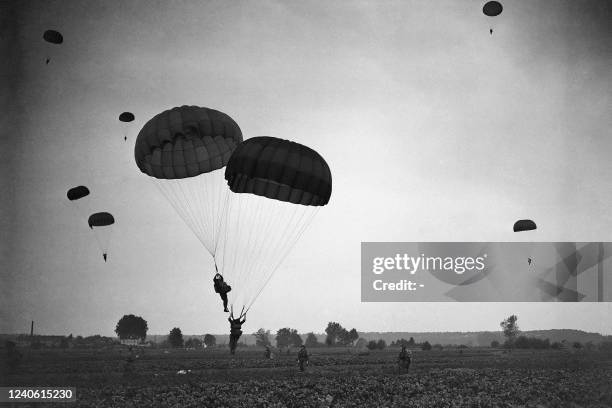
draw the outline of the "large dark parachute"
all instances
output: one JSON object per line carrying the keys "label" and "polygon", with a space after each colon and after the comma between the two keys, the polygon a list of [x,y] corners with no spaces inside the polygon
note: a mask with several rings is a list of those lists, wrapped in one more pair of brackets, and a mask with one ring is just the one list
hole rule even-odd
{"label": "large dark parachute", "polygon": [[111,225],[115,222],[114,218],[111,213],[105,212],[100,212],[91,215],[88,220],[89,228],[98,227],[102,227]]}
{"label": "large dark parachute", "polygon": [[130,112],[124,112],[119,115],[119,120],[122,122],[132,122],[135,118],[134,114]]}
{"label": "large dark parachute", "polygon": [[227,162],[236,145],[242,141],[242,132],[234,120],[224,113],[208,108],[193,106],[180,106],[160,113],[147,122],[138,135],[135,147],[135,157],[137,165],[144,174],[160,179],[176,179],[192,177],[222,168]]}
{"label": "large dark parachute", "polygon": [[54,44],[58,44],[58,45],[63,43],[63,37],[61,33],[57,31],[53,30],[46,30],[43,35],[43,39],[47,42]]}
{"label": "large dark parachute", "polygon": [[216,260],[220,271],[230,282],[236,282],[229,297],[234,311],[248,311],[306,229],[320,208],[329,202],[332,190],[332,178],[330,168],[321,155],[309,147],[287,140],[264,136],[248,139],[238,146],[230,158],[225,171],[225,177],[231,191],[228,198],[220,235]]}
{"label": "large dark parachute", "polygon": [[223,176],[223,170],[236,146],[242,142],[242,133],[238,125],[230,116],[217,110],[195,106],[181,106],[160,113],[148,121],[137,136],[135,147],[135,161],[140,170],[154,179],[158,187],[186,223],[214,258],[218,239],[221,215],[227,202],[228,189]]}
{"label": "large dark parachute", "polygon": [[493,17],[497,16],[502,13],[503,9],[502,4],[497,1],[488,1],[483,7],[483,13],[489,17]]}
{"label": "large dark parachute", "polygon": [[513,227],[514,232],[528,231],[537,229],[537,227],[534,221],[527,219],[523,219],[525,220],[520,220],[516,221]]}
{"label": "large dark parachute", "polygon": [[291,141],[270,137],[255,137],[247,140],[237,147],[229,161],[225,171],[225,177],[232,192],[237,193],[249,193],[281,201],[305,205],[321,206],[328,203],[331,195],[332,186],[331,173],[329,167],[323,158],[313,149]]}
{"label": "large dark parachute", "polygon": [[71,201],[77,200],[82,198],[88,196],[90,193],[89,189],[85,186],[78,186],[68,190],[67,194],[67,198]]}

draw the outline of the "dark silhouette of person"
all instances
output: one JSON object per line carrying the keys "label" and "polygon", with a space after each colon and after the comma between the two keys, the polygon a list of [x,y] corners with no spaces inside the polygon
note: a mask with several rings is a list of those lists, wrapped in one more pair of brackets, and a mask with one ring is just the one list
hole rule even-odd
{"label": "dark silhouette of person", "polygon": [[298,353],[298,361],[300,370],[302,373],[305,369],[305,365],[309,365],[309,356],[305,346],[303,345],[302,345]]}
{"label": "dark silhouette of person", "polygon": [[105,253],[103,253],[103,258],[106,263],[107,260],[107,254]]}
{"label": "dark silhouette of person", "polygon": [[411,356],[409,350],[408,352],[405,345],[403,345],[398,357],[398,364],[400,373],[403,368],[407,370],[409,369],[411,362]]}
{"label": "dark silhouette of person", "polygon": [[494,34],[493,33],[493,29],[490,29],[490,35]]}
{"label": "dark silhouette of person", "polygon": [[233,318],[233,312],[228,319],[230,326],[230,350],[231,354],[235,354],[236,346],[237,348],[238,341],[242,334],[241,326],[245,323],[246,319],[246,313],[237,318]]}
{"label": "dark silhouette of person", "polygon": [[531,265],[532,261],[532,259],[530,258],[528,258],[528,264]]}
{"label": "dark silhouette of person", "polygon": [[227,307],[228,303],[228,298],[227,293],[231,291],[231,286],[227,284],[224,280],[223,276],[219,273],[216,264],[215,266],[217,272],[213,279],[214,287],[215,292],[219,294],[223,302],[224,312],[229,312]]}

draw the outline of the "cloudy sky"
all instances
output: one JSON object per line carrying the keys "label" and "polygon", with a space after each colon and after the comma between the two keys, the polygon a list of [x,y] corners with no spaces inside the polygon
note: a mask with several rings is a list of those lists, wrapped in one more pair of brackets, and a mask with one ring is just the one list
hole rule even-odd
{"label": "cloudy sky", "polygon": [[[227,324],[211,287],[212,259],[152,182],[135,167],[133,149],[136,134],[150,117],[173,106],[191,104],[219,109],[236,119],[246,137],[269,135],[294,140],[318,150],[331,166],[334,190],[330,204],[321,210],[250,312],[246,331],[289,326],[302,331],[322,331],[330,319],[363,331],[424,331],[497,330],[500,319],[516,312],[522,329],[573,328],[612,334],[611,304],[509,303],[360,303],[360,242],[365,241],[513,241],[512,224],[518,218],[533,218],[539,225],[535,241],[612,241],[611,78],[612,47],[611,4],[599,1],[505,1],[502,15],[492,19],[482,15],[482,1],[218,1],[10,1],[2,3],[2,97],[0,180],[0,332],[25,332],[34,319],[39,333],[112,334],[118,318],[131,312],[147,319],[150,333],[165,333],[178,326],[186,333],[225,332]],[[84,220],[67,204],[66,190],[81,183],[91,188],[91,211],[111,211],[116,220],[106,265]],[[45,29],[61,30],[65,42],[57,47],[41,40]],[[125,142],[118,114],[130,110],[136,115]]]}

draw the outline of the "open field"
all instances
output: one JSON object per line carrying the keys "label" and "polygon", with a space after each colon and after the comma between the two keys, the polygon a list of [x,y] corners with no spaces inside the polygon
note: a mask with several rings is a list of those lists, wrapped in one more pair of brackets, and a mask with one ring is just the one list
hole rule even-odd
{"label": "open field", "polygon": [[[296,354],[276,354],[273,360],[262,359],[262,350],[241,348],[233,359],[225,349],[203,350],[147,350],[135,361],[133,372],[125,372],[126,352],[117,350],[26,350],[24,361],[17,371],[2,378],[2,385],[39,386],[77,386],[78,406],[89,407],[114,406],[227,407],[352,407],[369,406],[392,407],[487,407],[491,406],[508,407],[612,407],[612,355],[595,352],[570,353],[565,351],[517,351],[509,353],[488,349],[446,350],[414,353],[413,365],[408,373],[399,375],[395,363],[398,350],[392,349],[361,355],[346,349],[311,349],[311,363],[305,373],[300,373],[296,366]],[[192,370],[185,375],[176,374],[180,370]]]}

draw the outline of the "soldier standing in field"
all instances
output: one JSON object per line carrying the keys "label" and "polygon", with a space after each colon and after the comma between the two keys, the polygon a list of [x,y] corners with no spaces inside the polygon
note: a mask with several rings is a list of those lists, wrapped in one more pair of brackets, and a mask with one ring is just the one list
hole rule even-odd
{"label": "soldier standing in field", "polygon": [[407,350],[405,345],[403,345],[398,357],[398,364],[399,372],[401,375],[402,369],[408,370],[410,366],[411,362],[411,355],[409,351]]}
{"label": "soldier standing in field", "polygon": [[298,354],[298,361],[301,373],[305,370],[305,365],[309,365],[309,357],[305,346],[303,345],[302,345]]}

